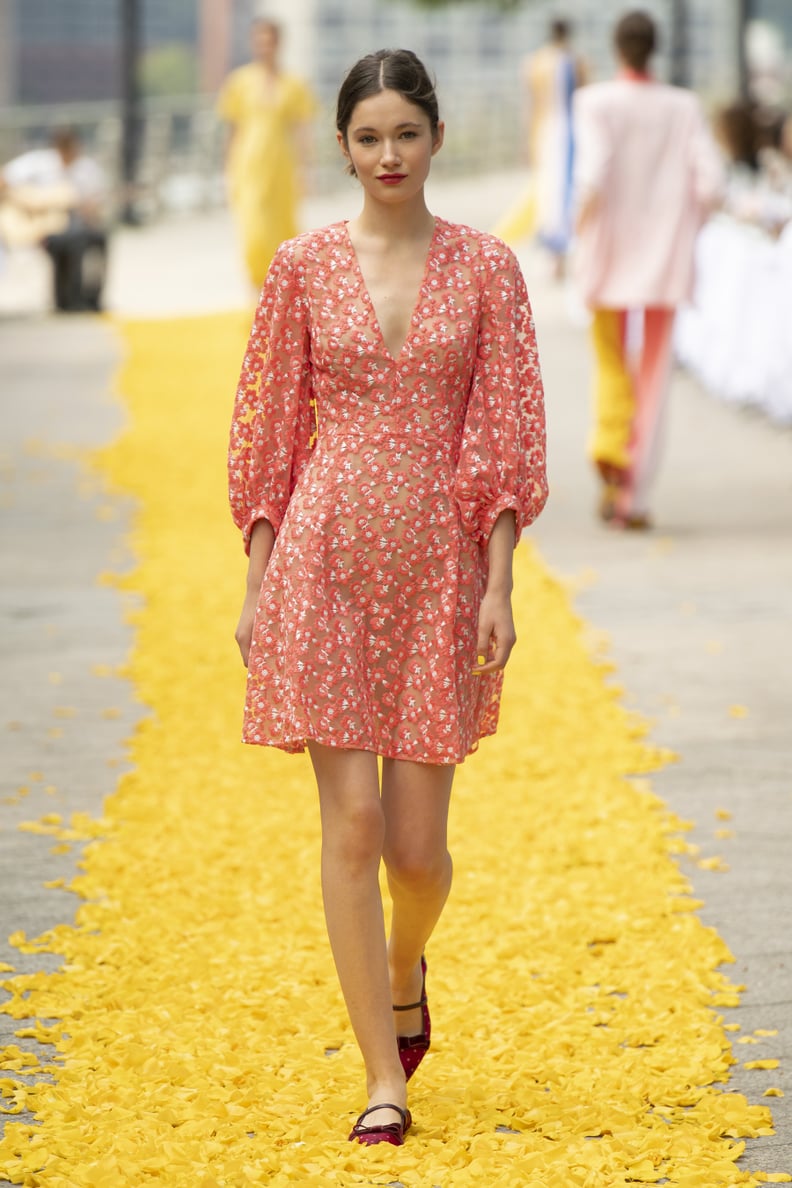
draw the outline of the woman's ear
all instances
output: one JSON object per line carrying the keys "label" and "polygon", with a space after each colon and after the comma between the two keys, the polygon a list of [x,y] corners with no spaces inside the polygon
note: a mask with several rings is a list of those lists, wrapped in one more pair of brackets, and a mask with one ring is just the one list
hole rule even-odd
{"label": "woman's ear", "polygon": [[439,121],[433,136],[432,156],[433,156],[439,151],[443,144],[444,138],[445,126],[443,121]]}
{"label": "woman's ear", "polygon": [[349,152],[346,138],[342,132],[336,131],[337,141],[343,155],[347,162],[346,172],[352,177],[356,177],[356,172]]}

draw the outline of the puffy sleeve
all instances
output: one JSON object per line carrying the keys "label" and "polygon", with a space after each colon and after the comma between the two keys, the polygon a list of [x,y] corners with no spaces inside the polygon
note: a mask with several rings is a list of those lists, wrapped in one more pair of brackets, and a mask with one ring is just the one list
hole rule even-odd
{"label": "puffy sleeve", "polygon": [[547,500],[545,421],[543,391],[532,315],[523,275],[512,251],[493,238],[483,252],[479,326],[476,357],[469,395],[456,480],[456,497],[465,530],[485,545],[500,514],[509,508],[516,513],[516,538],[539,514]]}
{"label": "puffy sleeve", "polygon": [[318,108],[318,103],[312,92],[305,82],[301,79],[294,77],[291,81],[289,100],[289,114],[291,119],[296,122],[306,122],[316,115]]}
{"label": "puffy sleeve", "polygon": [[243,534],[245,549],[249,552],[251,531],[258,520],[267,518],[277,535],[295,485],[310,456],[315,426],[315,416],[312,398],[309,311],[304,268],[293,240],[279,247],[262,289],[244,359],[235,402],[229,449],[229,493],[233,519]]}

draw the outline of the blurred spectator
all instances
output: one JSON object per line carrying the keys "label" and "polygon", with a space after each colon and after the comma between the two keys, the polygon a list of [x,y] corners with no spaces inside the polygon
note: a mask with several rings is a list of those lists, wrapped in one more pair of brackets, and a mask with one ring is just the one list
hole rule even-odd
{"label": "blurred spectator", "polygon": [[53,261],[54,303],[57,311],[99,311],[106,270],[107,237],[105,227],[106,180],[100,166],[83,152],[78,135],[71,129],[61,129],[52,134],[51,147],[28,151],[7,163],[0,173],[0,237],[8,247],[40,244]]}
{"label": "blurred spectator", "polygon": [[720,109],[715,118],[715,131],[727,159],[727,183],[723,203],[724,211],[740,221],[753,224],[773,235],[778,235],[792,217],[792,158],[787,156],[784,147],[789,117],[773,109],[763,108],[754,102],[741,100]]}
{"label": "blurred spectator", "polygon": [[614,40],[620,71],[617,79],[584,87],[575,93],[576,193],[578,215],[577,272],[583,298],[593,312],[592,330],[596,367],[594,425],[589,451],[603,484],[600,516],[618,528],[649,528],[649,493],[657,463],[670,374],[673,323],[677,306],[688,298],[692,290],[695,241],[701,224],[720,199],[723,167],[694,93],[657,82],[648,71],[657,40],[656,25],[646,13],[628,13],[616,25]]}
{"label": "blurred spectator", "polygon": [[727,159],[728,179],[721,215],[704,228],[697,244],[696,288],[691,304],[683,310],[674,336],[678,358],[714,395],[730,403],[758,408],[779,423],[792,425],[792,340],[789,333],[789,311],[792,306],[792,117],[775,108],[741,100],[724,108],[716,114],[715,127]]}
{"label": "blurred spectator", "polygon": [[524,66],[524,90],[527,119],[530,164],[533,172],[536,229],[539,240],[554,258],[556,277],[563,276],[572,229],[572,170],[573,164],[572,99],[575,89],[585,81],[585,66],[571,49],[572,30],[569,21],[556,19],[551,22],[548,43],[526,59]]}
{"label": "blurred spectator", "polygon": [[308,168],[308,124],[316,109],[314,97],[302,79],[283,73],[279,67],[280,27],[269,19],[255,19],[251,32],[252,61],[229,74],[218,99],[218,114],[231,125],[227,167],[230,202],[239,223],[246,266],[253,285],[260,289],[273,256],[281,242],[297,235],[297,205],[304,182],[299,174]]}

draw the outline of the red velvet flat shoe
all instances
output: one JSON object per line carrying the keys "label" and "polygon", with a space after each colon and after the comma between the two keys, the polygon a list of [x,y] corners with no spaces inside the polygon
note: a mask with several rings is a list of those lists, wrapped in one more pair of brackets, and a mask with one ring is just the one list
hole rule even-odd
{"label": "red velvet flat shoe", "polygon": [[[372,1145],[384,1142],[393,1145],[403,1145],[405,1135],[412,1123],[412,1118],[409,1110],[390,1103],[381,1103],[367,1108],[358,1118],[349,1136],[349,1141],[356,1141],[363,1145]],[[390,1109],[400,1115],[400,1121],[379,1125],[365,1125],[363,1120],[377,1110]]]}
{"label": "red velvet flat shoe", "polygon": [[428,1050],[430,1046],[431,1024],[425,985],[427,968],[425,957],[421,956],[421,966],[423,978],[420,1001],[412,1004],[394,1006],[393,1010],[399,1012],[414,1010],[420,1007],[422,1011],[423,1030],[420,1034],[412,1036],[397,1036],[400,1060],[407,1080],[413,1075]]}

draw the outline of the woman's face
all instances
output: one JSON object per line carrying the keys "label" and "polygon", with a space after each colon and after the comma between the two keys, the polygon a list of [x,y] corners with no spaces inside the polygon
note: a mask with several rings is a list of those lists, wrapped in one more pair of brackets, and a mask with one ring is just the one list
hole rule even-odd
{"label": "woman's face", "polygon": [[253,24],[251,31],[251,49],[254,60],[269,66],[273,66],[277,60],[279,45],[279,36],[275,27],[263,22]]}
{"label": "woman's face", "polygon": [[429,118],[423,109],[405,99],[398,91],[386,89],[359,102],[354,109],[345,138],[339,131],[338,139],[344,154],[351,163],[364,190],[378,201],[393,203],[400,202],[420,192],[429,173],[431,159],[442,145],[444,128],[441,122],[433,135]]}

